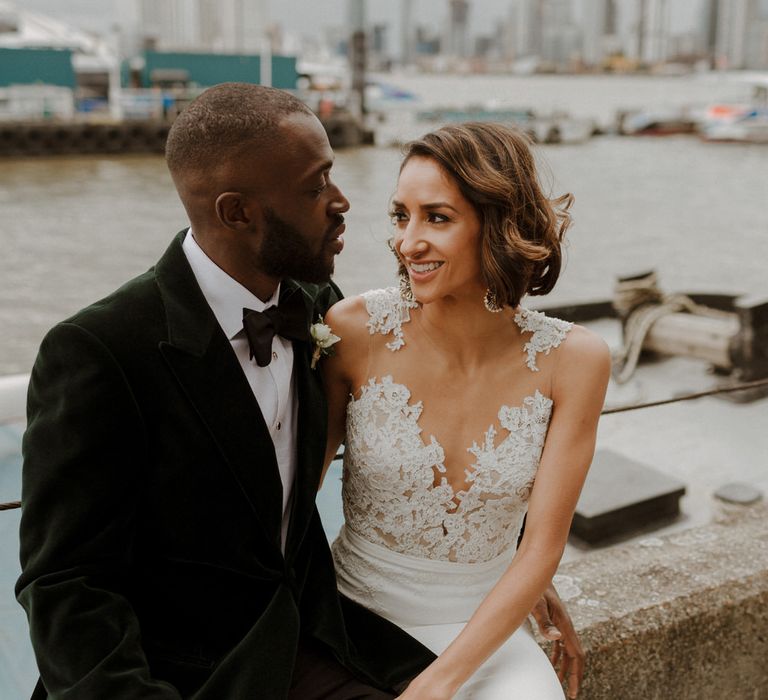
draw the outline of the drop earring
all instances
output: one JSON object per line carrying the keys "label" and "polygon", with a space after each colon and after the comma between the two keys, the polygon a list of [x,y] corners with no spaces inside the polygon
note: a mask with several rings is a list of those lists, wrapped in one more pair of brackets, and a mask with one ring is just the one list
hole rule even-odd
{"label": "drop earring", "polygon": [[402,300],[409,303],[415,302],[415,300],[408,275],[401,273],[399,276],[399,294]]}
{"label": "drop earring", "polygon": [[502,306],[499,305],[497,298],[496,293],[489,288],[488,288],[485,293],[483,300],[484,305],[487,310],[492,313],[497,313],[502,311]]}

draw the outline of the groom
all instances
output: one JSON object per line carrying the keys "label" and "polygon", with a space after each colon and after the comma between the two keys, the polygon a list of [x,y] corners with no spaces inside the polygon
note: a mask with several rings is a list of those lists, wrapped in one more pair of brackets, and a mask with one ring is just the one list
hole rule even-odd
{"label": "groom", "polygon": [[169,135],[165,157],[192,227],[178,235],[154,268],[51,330],[44,340],[31,377],[24,449],[21,538],[22,572],[16,596],[26,610],[41,677],[33,697],[110,699],[387,698],[434,657],[396,627],[337,595],[331,557],[314,503],[325,447],[326,409],[319,373],[311,368],[310,327],[340,295],[329,278],[343,245],[344,215],[350,204],[330,178],[333,155],[323,128],[307,106],[284,92],[250,85],[224,84],[206,91],[179,116]]}

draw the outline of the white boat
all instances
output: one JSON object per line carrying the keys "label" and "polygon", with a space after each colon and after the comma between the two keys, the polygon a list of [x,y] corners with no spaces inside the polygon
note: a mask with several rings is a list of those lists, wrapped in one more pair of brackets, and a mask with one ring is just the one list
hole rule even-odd
{"label": "white boat", "polygon": [[725,141],[749,143],[768,143],[768,106],[739,105],[721,104],[710,107],[707,111],[701,128],[702,136],[706,141]]}

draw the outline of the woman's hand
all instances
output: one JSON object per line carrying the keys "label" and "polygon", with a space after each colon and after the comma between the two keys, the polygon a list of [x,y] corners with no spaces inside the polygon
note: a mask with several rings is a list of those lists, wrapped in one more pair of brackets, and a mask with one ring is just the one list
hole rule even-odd
{"label": "woman's hand", "polygon": [[571,618],[551,582],[531,612],[543,637],[553,643],[550,658],[561,682],[566,682],[568,698],[577,698],[584,672],[585,655]]}
{"label": "woman's hand", "polygon": [[453,687],[443,679],[437,678],[430,673],[431,667],[429,667],[413,679],[406,689],[401,695],[397,696],[398,700],[451,700],[459,688]]}

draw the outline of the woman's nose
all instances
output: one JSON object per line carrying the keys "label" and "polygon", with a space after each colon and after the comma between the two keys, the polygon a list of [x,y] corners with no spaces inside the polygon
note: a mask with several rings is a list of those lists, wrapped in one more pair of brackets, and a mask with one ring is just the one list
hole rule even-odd
{"label": "woman's nose", "polygon": [[411,219],[405,226],[401,228],[398,234],[400,237],[400,243],[399,248],[402,254],[410,256],[423,253],[427,249],[427,244],[422,235],[422,231],[417,221]]}

